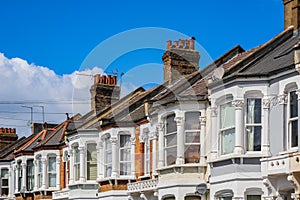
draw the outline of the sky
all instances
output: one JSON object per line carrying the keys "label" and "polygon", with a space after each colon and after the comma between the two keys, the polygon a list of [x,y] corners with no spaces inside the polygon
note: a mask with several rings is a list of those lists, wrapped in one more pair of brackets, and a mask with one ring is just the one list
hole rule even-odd
{"label": "sky", "polygon": [[161,57],[165,47],[166,40],[195,37],[197,43],[196,48],[200,54],[200,69],[223,54],[234,46],[239,44],[246,50],[261,44],[271,39],[283,30],[283,5],[281,0],[259,0],[245,1],[237,0],[225,1],[221,0],[213,1],[193,0],[139,1],[135,0],[119,1],[113,0],[109,1],[91,0],[84,1],[76,0],[55,0],[51,1],[29,0],[0,0],[0,94],[0,127],[16,127],[20,135],[30,135],[28,124],[30,120],[30,107],[32,107],[35,122],[42,122],[42,106],[46,120],[51,123],[58,123],[65,119],[65,113],[74,114],[78,112],[83,114],[89,110],[89,89],[92,83],[92,75],[99,73],[124,73],[122,81],[122,96],[139,86],[158,84],[162,83],[163,71]]}

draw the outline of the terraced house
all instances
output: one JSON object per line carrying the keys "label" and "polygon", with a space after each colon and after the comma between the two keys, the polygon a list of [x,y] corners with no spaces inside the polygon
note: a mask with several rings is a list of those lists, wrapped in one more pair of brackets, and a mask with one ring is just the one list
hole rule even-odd
{"label": "terraced house", "polygon": [[4,146],[0,154],[0,199],[70,199],[137,200],[142,199],[151,200],[243,199],[247,200],[266,199],[300,199],[300,174],[299,131],[300,43],[299,29],[300,21],[300,5],[298,0],[283,0],[285,29],[269,41],[253,49],[245,50],[239,45],[234,47],[206,67],[199,69],[199,60],[201,56],[195,48],[195,38],[168,41],[162,59],[164,66],[164,83],[148,90],[141,87],[120,99],[120,87],[115,76],[99,74],[94,76],[94,83],[91,87],[91,111],[83,115],[77,114],[58,125],[45,124],[41,129],[34,130],[30,136],[18,139],[15,129],[0,129],[0,144]]}

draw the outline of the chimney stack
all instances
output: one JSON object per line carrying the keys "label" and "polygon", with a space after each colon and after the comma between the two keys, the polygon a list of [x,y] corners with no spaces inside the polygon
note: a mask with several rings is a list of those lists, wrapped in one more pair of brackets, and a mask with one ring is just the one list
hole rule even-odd
{"label": "chimney stack", "polygon": [[188,75],[196,71],[198,71],[199,65],[199,61],[200,57],[199,52],[194,49],[194,42],[195,38],[193,37],[190,39],[181,39],[178,41],[174,41],[168,40],[166,49],[167,49],[164,53],[162,57],[162,59],[164,63],[164,82],[172,83],[180,78],[180,77]]}
{"label": "chimney stack", "polygon": [[295,31],[299,29],[300,25],[300,7],[299,0],[283,0],[284,8],[284,29],[287,29],[288,27],[293,26]]}
{"label": "chimney stack", "polygon": [[102,75],[98,74],[94,76],[94,83],[91,88],[90,90],[91,96],[91,109],[95,111],[97,113],[102,110],[108,107],[115,102],[119,100],[120,96],[120,88],[117,84],[117,76],[106,75]]}
{"label": "chimney stack", "polygon": [[2,128],[4,127],[0,128],[0,150],[1,150],[12,143],[18,139],[18,134],[17,136],[16,129],[14,128]]}

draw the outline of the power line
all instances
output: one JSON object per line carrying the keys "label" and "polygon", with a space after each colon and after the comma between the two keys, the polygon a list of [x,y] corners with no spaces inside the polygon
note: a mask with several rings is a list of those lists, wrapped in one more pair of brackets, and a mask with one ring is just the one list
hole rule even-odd
{"label": "power line", "polygon": [[25,104],[72,104],[70,105],[77,104],[90,104],[90,100],[80,101],[75,101],[71,100],[67,101],[63,100],[52,101],[48,100],[44,101],[40,100],[41,101],[37,100],[32,100],[34,101],[0,101],[0,104],[6,105],[11,104],[18,104],[16,105]]}
{"label": "power line", "polygon": [[[0,111],[0,113],[11,114],[27,114],[32,113],[30,112],[16,111]],[[64,113],[56,112],[46,112],[43,114],[51,114],[56,115],[61,114],[65,115],[65,111]],[[42,112],[33,112],[35,114],[42,114]],[[68,112],[69,114],[73,114],[72,112]]]}

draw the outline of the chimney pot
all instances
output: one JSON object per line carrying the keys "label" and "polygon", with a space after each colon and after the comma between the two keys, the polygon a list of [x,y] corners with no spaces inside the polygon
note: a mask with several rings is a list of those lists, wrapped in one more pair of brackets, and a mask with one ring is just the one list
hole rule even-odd
{"label": "chimney pot", "polygon": [[172,45],[176,48],[178,48],[178,41],[174,41],[174,45]]}
{"label": "chimney pot", "polygon": [[166,43],[167,45],[167,49],[170,49],[172,45],[172,41],[170,40],[169,39]]}
{"label": "chimney pot", "polygon": [[94,84],[96,84],[100,83],[100,74],[96,74],[94,77]]}
{"label": "chimney pot", "polygon": [[195,40],[193,36],[190,40],[189,45],[189,49],[194,50],[194,40]]}
{"label": "chimney pot", "polygon": [[184,48],[185,44],[185,41],[182,39],[179,40],[180,45],[179,46],[180,48]]}

